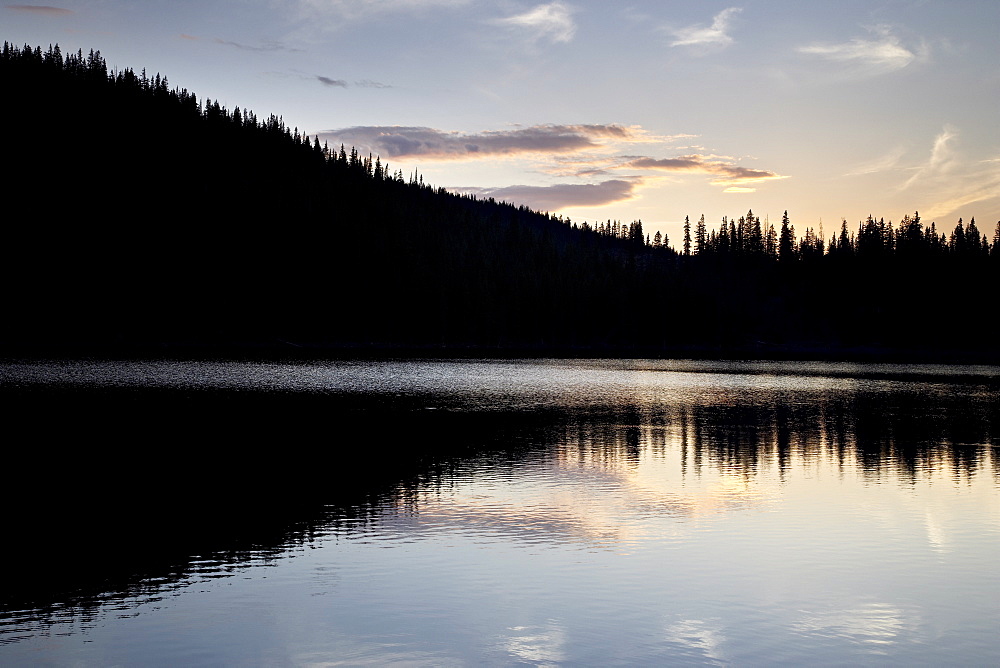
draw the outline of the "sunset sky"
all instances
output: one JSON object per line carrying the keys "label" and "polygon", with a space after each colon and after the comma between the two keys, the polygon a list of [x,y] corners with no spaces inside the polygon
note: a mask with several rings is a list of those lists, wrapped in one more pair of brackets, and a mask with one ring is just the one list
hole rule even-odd
{"label": "sunset sky", "polygon": [[[948,229],[973,217],[990,237],[1000,216],[1000,1],[773,1],[715,2],[570,0],[550,2],[510,0],[58,0],[54,5],[8,3],[0,7],[0,37],[19,46],[59,44],[64,51],[99,49],[110,66],[166,74],[170,83],[228,106],[282,116],[286,124],[337,146],[342,143],[379,156],[407,176],[416,168],[432,185],[494,197],[588,221],[641,219],[647,232],[661,229],[677,247],[683,218],[704,215],[709,226],[750,211],[777,224],[786,209],[798,232],[823,224],[827,238],[846,218],[852,229],[869,214],[895,222],[914,211]],[[157,128],[151,126],[143,144],[155,146]]]}

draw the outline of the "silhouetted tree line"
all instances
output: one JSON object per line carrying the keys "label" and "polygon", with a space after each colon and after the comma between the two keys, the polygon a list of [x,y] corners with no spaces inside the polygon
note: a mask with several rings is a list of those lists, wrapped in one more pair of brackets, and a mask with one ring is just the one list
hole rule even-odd
{"label": "silhouetted tree line", "polygon": [[688,244],[689,220],[685,221],[685,254],[720,255],[740,257],[766,257],[779,262],[814,261],[825,256],[859,259],[880,262],[892,257],[902,257],[927,261],[939,261],[946,257],[955,257],[970,261],[1000,256],[1000,220],[994,232],[992,244],[987,235],[979,231],[974,218],[966,226],[961,218],[950,234],[938,231],[934,222],[925,227],[918,213],[904,216],[897,228],[881,219],[877,221],[870,216],[852,232],[846,220],[842,221],[840,231],[827,240],[812,227],[807,228],[801,239],[797,238],[786,210],[777,231],[772,224],[762,225],[760,218],[751,212],[735,221],[724,218],[718,230],[707,231],[703,215],[696,225],[693,250]]}
{"label": "silhouetted tree line", "polygon": [[701,352],[803,348],[879,347],[997,352],[988,323],[1000,264],[1000,228],[990,244],[974,223],[960,224],[948,235],[908,215],[897,227],[872,220],[826,241],[810,228],[799,239],[786,215],[778,231],[750,213],[709,231],[703,219],[687,225],[679,254],[664,236],[644,234],[641,222],[584,224],[495,200],[450,193],[382,163],[380,157],[322,144],[273,115],[264,118],[170,86],[165,76],[109,68],[99,52],[64,54],[58,48],[4,45],[0,60],[6,161],[12,172],[6,190],[2,275],[6,291],[0,343],[40,345],[222,344],[237,345],[464,346],[602,352],[695,350]]}

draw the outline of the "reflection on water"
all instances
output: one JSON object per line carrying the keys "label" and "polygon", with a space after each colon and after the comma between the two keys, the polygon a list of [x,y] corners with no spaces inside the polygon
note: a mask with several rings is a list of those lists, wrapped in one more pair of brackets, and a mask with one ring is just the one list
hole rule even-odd
{"label": "reflection on water", "polygon": [[999,369],[968,367],[733,362],[571,361],[367,361],[309,364],[150,362],[11,363],[0,366],[0,394],[10,415],[5,460],[20,480],[3,491],[9,532],[2,560],[8,582],[0,603],[0,663],[304,665],[312,663],[454,665],[470,664],[997,663],[1000,581],[993,562],[1000,549]]}
{"label": "reflection on water", "polygon": [[507,639],[503,648],[513,660],[541,666],[558,664],[564,661],[566,657],[563,648],[565,641],[565,630],[561,628],[553,620],[547,626],[535,627],[511,627],[509,630],[511,634]]}
{"label": "reflection on water", "polygon": [[[822,637],[834,639],[848,637],[859,643],[870,645],[873,654],[888,655],[890,647],[902,633],[913,631],[905,628],[907,624],[906,615],[897,608],[882,604],[870,603],[854,609],[822,611],[814,614],[808,614],[793,627],[795,631],[814,637]],[[876,647],[883,644],[887,647]]]}

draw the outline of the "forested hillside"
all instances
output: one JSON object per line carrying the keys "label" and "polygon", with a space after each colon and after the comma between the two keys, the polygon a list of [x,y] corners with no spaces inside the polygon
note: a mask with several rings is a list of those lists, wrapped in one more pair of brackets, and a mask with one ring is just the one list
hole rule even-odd
{"label": "forested hillside", "polygon": [[841,228],[829,241],[810,229],[799,239],[788,216],[776,231],[751,213],[712,229],[701,218],[674,247],[643,232],[641,222],[581,225],[514,205],[448,193],[350,148],[321,145],[272,115],[263,120],[247,109],[229,109],[170,85],[164,76],[110,69],[99,53],[70,53],[4,44],[0,67],[5,162],[12,173],[4,184],[2,277],[5,290],[0,346],[19,347],[280,346],[573,352],[583,354],[780,354],[900,351],[917,354],[991,356],[1000,350],[992,321],[1000,267],[1000,222],[991,237],[972,221],[939,225],[908,214],[896,225],[873,219]]}

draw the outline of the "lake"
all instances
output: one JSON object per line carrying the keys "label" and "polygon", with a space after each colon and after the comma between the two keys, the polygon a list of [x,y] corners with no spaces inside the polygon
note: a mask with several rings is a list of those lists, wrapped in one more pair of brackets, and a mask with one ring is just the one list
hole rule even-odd
{"label": "lake", "polygon": [[6,408],[4,586],[0,608],[0,665],[72,665],[409,666],[538,665],[999,665],[1000,648],[1000,367],[976,366],[677,360],[368,360],[324,362],[32,361],[0,362],[0,396]]}

